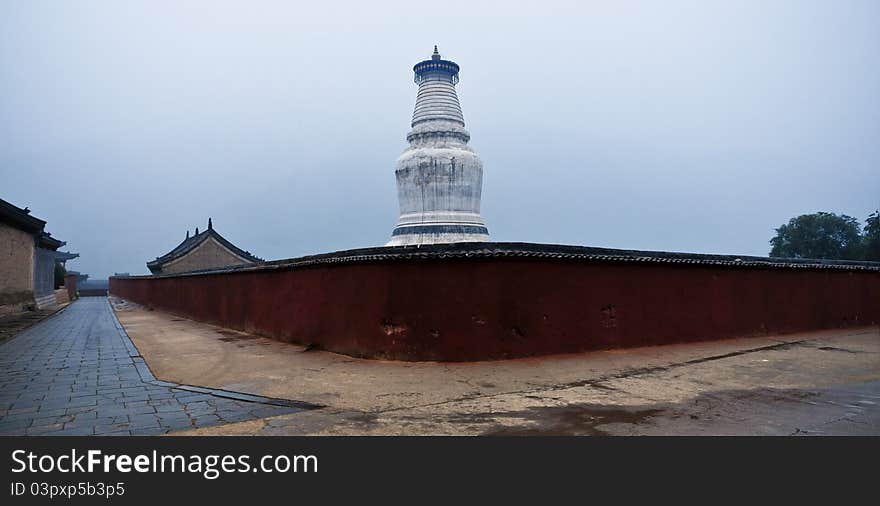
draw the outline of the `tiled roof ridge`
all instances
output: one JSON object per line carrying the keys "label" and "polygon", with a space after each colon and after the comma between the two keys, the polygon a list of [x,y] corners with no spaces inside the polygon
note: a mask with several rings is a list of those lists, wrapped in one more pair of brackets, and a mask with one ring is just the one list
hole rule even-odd
{"label": "tiled roof ridge", "polygon": [[[869,262],[838,260],[781,258],[654,251],[629,250],[565,245],[526,243],[491,243],[463,243],[420,246],[362,248],[267,262],[261,264],[195,271],[184,274],[160,275],[156,277],[183,275],[199,275],[215,273],[261,270],[284,270],[318,265],[420,260],[490,259],[495,258],[526,259],[547,259],[563,261],[604,262],[610,263],[663,264],[784,269],[825,269],[880,272],[880,262]],[[135,278],[142,276],[129,276]]]}
{"label": "tiled roof ridge", "polygon": [[210,237],[212,237],[225,247],[232,251],[236,254],[253,262],[263,262],[264,260],[253,255],[249,252],[239,248],[224,238],[224,237],[211,227],[193,236],[189,236],[177,246],[167,253],[159,257],[152,261],[148,262],[148,266],[159,266],[183,256]]}

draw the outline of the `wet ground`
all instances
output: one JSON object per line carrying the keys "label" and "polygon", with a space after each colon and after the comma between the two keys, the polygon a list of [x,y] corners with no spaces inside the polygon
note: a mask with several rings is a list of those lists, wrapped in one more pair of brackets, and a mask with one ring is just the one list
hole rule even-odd
{"label": "wet ground", "polygon": [[160,381],[154,377],[114,316],[105,297],[86,297],[78,300],[57,314],[31,327],[0,345],[0,435],[152,435],[244,421],[299,412],[308,407],[295,403]]}
{"label": "wet ground", "polygon": [[866,384],[810,391],[794,390],[759,389],[743,391],[719,391],[700,395],[689,401],[677,404],[651,404],[621,408],[590,404],[576,404],[557,407],[533,407],[522,411],[491,414],[493,420],[509,418],[527,422],[513,426],[500,425],[496,428],[483,431],[483,435],[774,435],[814,436],[819,435],[880,435],[880,382],[871,382]]}
{"label": "wet ground", "polygon": [[834,329],[816,332],[490,362],[466,363],[411,363],[359,359],[289,344],[196,322],[116,301],[118,317],[159,378],[321,404],[323,409],[186,431],[190,434],[327,435],[365,434],[370,435],[646,435],[650,434],[703,435],[880,435],[880,327]]}
{"label": "wet ground", "polygon": [[760,389],[741,391],[719,391],[699,396],[689,403],[667,407],[641,424],[630,427],[618,426],[608,427],[611,434],[655,435],[664,434],[687,435],[789,435],[802,436],[835,435],[880,435],[880,381],[821,389],[802,389],[794,390]]}

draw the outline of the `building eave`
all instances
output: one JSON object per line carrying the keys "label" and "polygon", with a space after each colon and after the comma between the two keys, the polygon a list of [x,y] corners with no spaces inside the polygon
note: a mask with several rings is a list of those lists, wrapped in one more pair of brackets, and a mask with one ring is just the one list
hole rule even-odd
{"label": "building eave", "polygon": [[66,242],[51,237],[50,233],[43,232],[38,236],[37,243],[38,247],[54,251],[63,246],[66,245]]}
{"label": "building eave", "polygon": [[0,199],[0,221],[20,230],[34,234],[41,232],[46,224],[46,221],[42,220],[30,215],[30,210],[20,208],[4,200]]}

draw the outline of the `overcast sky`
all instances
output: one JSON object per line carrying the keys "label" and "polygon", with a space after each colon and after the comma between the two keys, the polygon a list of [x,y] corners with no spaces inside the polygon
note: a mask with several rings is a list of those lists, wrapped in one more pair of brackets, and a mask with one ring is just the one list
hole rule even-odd
{"label": "overcast sky", "polygon": [[483,213],[493,240],[573,244],[623,248],[766,255],[774,229],[795,215],[822,210],[848,214],[863,220],[880,202],[880,1],[772,1],[516,2],[440,1],[373,2],[73,1],[0,0],[0,197],[48,221],[47,230],[82,256],[67,266],[98,278],[116,272],[147,273],[145,262],[169,251],[211,216],[217,230],[240,247],[269,260],[386,243],[398,216],[393,163],[404,149],[416,93],[411,68],[438,44],[442,54],[462,65],[459,93],[473,147],[484,162]]}

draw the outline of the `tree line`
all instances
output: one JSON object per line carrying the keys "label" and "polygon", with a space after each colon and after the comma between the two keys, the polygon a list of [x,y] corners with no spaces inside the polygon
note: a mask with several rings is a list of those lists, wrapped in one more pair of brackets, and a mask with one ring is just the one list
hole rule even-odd
{"label": "tree line", "polygon": [[880,209],[868,215],[863,227],[856,218],[843,214],[820,212],[798,216],[776,229],[776,236],[770,240],[771,248],[769,256],[776,257],[880,261]]}

